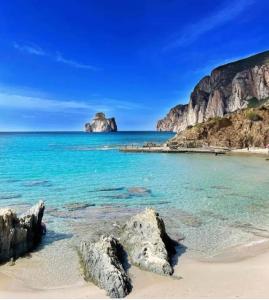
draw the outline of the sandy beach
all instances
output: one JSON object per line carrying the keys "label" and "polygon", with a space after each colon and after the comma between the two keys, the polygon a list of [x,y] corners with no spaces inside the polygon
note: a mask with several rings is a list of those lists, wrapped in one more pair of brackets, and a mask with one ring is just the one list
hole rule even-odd
{"label": "sandy beach", "polygon": [[266,148],[250,147],[251,148],[235,149],[231,150],[231,153],[238,154],[256,154],[265,155],[269,155],[269,150]]}
{"label": "sandy beach", "polygon": [[[209,261],[203,261],[195,259],[186,254],[179,257],[173,277],[165,277],[148,272],[142,271],[136,267],[131,267],[129,271],[133,285],[133,290],[127,298],[268,298],[269,294],[268,286],[269,270],[268,264],[269,258],[269,254],[268,250],[269,240],[263,239],[244,245],[230,249],[225,253],[218,257]],[[86,283],[79,274],[76,274],[76,283],[51,287],[41,288],[36,281],[36,288],[33,283],[29,285],[20,278],[21,273],[16,277],[8,275],[8,269],[12,268],[13,272],[26,272],[28,268],[34,268],[35,252],[32,258],[23,258],[18,260],[14,266],[5,265],[1,266],[0,277],[0,298],[107,298],[105,292],[91,283]],[[29,261],[33,258],[33,262]]]}

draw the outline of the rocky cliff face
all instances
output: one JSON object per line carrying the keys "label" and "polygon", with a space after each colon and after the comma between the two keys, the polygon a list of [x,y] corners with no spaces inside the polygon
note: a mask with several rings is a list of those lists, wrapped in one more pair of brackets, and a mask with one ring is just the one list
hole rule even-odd
{"label": "rocky cliff face", "polygon": [[190,148],[210,146],[217,147],[239,148],[254,147],[266,147],[269,143],[269,100],[258,108],[251,108],[240,110],[224,117],[214,117],[203,123],[198,124],[179,133],[166,144],[171,148],[176,148],[185,147]]}
{"label": "rocky cliff face", "polygon": [[91,123],[86,123],[85,126],[85,131],[88,132],[116,132],[117,130],[117,125],[115,119],[116,118],[106,118],[104,113],[97,113],[93,119]]}
{"label": "rocky cliff face", "polygon": [[245,108],[257,106],[269,97],[269,51],[268,51],[231,63],[221,66],[213,70],[210,76],[205,76],[195,87],[191,94],[189,103],[185,105],[179,105],[171,109],[165,118],[157,122],[157,130],[162,131],[172,131],[179,132],[190,126],[203,122],[213,117],[221,117],[228,113]]}

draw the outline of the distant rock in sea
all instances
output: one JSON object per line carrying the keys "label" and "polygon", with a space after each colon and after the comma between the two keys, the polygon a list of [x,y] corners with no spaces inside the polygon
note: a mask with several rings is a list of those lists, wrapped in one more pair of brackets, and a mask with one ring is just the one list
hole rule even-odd
{"label": "distant rock in sea", "polygon": [[97,112],[91,123],[86,123],[85,126],[85,131],[88,132],[116,132],[117,130],[117,126],[116,121],[114,117],[110,118],[106,118],[105,114],[101,112],[98,113]]}

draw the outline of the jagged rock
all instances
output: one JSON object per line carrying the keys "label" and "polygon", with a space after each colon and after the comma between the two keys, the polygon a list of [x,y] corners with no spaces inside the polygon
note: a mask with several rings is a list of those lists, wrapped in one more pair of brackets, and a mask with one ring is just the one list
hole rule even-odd
{"label": "jagged rock", "polygon": [[121,262],[121,258],[123,249],[118,240],[111,236],[105,237],[106,236],[101,236],[100,240],[96,242],[82,242],[80,250],[80,254],[82,265],[83,266],[85,279],[92,281],[101,288],[104,289],[111,298],[122,298],[129,294],[132,288],[131,281],[129,277],[125,271]]}
{"label": "jagged rock", "polygon": [[145,211],[134,216],[123,226],[120,236],[122,242],[130,258],[132,263],[145,270],[151,271],[163,275],[171,275],[173,271],[170,261],[171,257],[175,252],[175,243],[167,234],[165,230],[165,225],[163,221],[153,209],[146,209]]}
{"label": "jagged rock", "polygon": [[88,132],[116,132],[117,130],[117,126],[115,118],[106,118],[104,113],[96,113],[95,117],[92,121],[91,123],[86,123],[85,126],[85,131]]}
{"label": "jagged rock", "polygon": [[165,118],[157,122],[157,130],[162,131],[169,131],[180,132],[188,127],[205,121],[213,117],[222,117],[226,114],[248,107],[252,107],[261,103],[269,97],[269,50],[250,57],[218,67],[212,71],[210,76],[205,76],[195,87],[190,97],[189,103],[184,105],[179,105],[171,109]]}
{"label": "jagged rock", "polygon": [[30,251],[39,243],[44,232],[44,228],[42,224],[42,219],[45,207],[43,202],[41,201],[34,206],[25,214],[19,218],[14,211],[8,208],[2,209],[0,211],[0,262],[4,262],[12,258],[16,258],[20,256],[25,254]]}

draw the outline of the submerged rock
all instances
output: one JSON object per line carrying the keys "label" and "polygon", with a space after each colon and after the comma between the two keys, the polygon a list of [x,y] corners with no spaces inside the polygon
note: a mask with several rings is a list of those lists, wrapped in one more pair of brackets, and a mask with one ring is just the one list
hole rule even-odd
{"label": "submerged rock", "polygon": [[119,191],[124,190],[124,187],[113,187],[109,188],[98,188],[94,190],[89,191],[91,192],[106,192],[115,191]]}
{"label": "submerged rock", "polygon": [[175,252],[175,242],[167,235],[164,222],[153,209],[146,209],[145,211],[134,216],[124,225],[120,234],[121,240],[128,253],[132,263],[146,270],[154,272],[163,275],[170,275],[174,272],[170,263],[171,257]]}
{"label": "submerged rock", "polygon": [[23,184],[24,186],[28,187],[41,186],[48,187],[52,186],[52,183],[50,181],[46,180],[31,180],[33,181],[28,181]]}
{"label": "submerged rock", "polygon": [[23,196],[20,194],[0,194],[0,200],[4,200],[15,199],[20,198]]}
{"label": "submerged rock", "polygon": [[101,113],[96,113],[95,117],[92,121],[91,123],[86,123],[85,126],[85,131],[88,132],[116,132],[117,130],[117,125],[115,119],[116,118],[106,118],[104,113],[100,112]]}
{"label": "submerged rock", "polygon": [[41,201],[34,206],[25,214],[19,218],[13,210],[8,208],[0,210],[0,262],[4,262],[12,258],[16,258],[20,256],[25,254],[30,251],[39,243],[44,232],[44,227],[42,224],[42,220],[45,207],[43,202]]}
{"label": "submerged rock", "polygon": [[93,203],[85,203],[73,202],[75,203],[70,203],[63,206],[66,209],[70,211],[72,211],[84,209],[88,207],[95,206],[95,204]]}
{"label": "submerged rock", "polygon": [[140,196],[144,196],[149,195],[151,194],[151,190],[147,188],[143,187],[132,187],[127,189],[128,193],[132,196],[136,196],[136,197]]}
{"label": "submerged rock", "polygon": [[82,242],[80,250],[81,261],[83,266],[85,279],[92,281],[101,288],[104,289],[111,298],[122,298],[129,294],[132,288],[131,281],[129,277],[125,271],[121,262],[121,257],[123,249],[118,240],[111,236],[105,237],[101,236],[100,240],[96,242]]}

